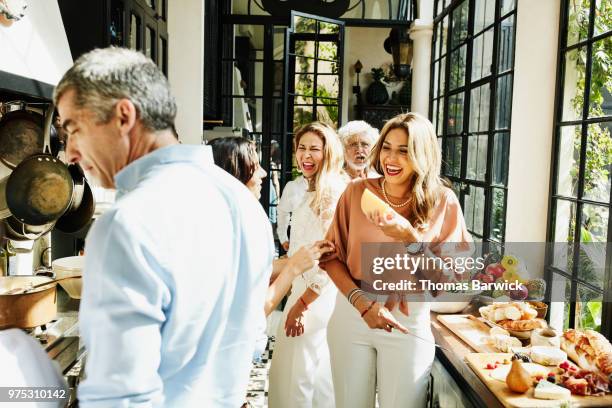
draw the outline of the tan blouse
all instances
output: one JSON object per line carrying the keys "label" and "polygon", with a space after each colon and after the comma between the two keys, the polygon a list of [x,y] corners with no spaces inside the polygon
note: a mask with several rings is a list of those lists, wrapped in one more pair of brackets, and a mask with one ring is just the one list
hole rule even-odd
{"label": "tan blouse", "polygon": [[[361,247],[363,243],[393,243],[397,241],[383,233],[381,229],[367,219],[361,208],[361,197],[365,188],[369,189],[384,201],[380,184],[382,177],[355,180],[351,182],[339,200],[332,224],[327,233],[326,238],[335,244],[336,252],[329,260],[336,258],[345,264],[354,279],[362,279],[362,270]],[[424,233],[423,242],[430,243],[441,243],[445,242],[466,243],[468,247],[472,241],[471,236],[467,230],[464,218],[457,198],[452,190],[445,187],[429,221],[429,228]],[[406,218],[409,216],[407,207],[393,209]],[[397,197],[387,194],[394,203],[405,201],[407,197]],[[324,269],[326,262],[321,262],[320,266]]]}

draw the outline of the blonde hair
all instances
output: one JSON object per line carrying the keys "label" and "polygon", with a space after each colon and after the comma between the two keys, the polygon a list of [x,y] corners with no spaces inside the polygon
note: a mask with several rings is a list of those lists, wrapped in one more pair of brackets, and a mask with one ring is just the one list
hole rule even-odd
{"label": "blonde hair", "polygon": [[334,197],[339,183],[342,183],[346,177],[343,172],[344,158],[343,146],[338,136],[332,127],[322,122],[313,122],[303,126],[296,131],[294,139],[294,149],[297,151],[301,137],[308,133],[313,133],[320,137],[323,142],[323,158],[321,167],[315,176],[314,185],[314,189],[315,193],[310,205],[317,215],[328,209],[327,207],[335,204]]}
{"label": "blonde hair", "polygon": [[379,174],[384,174],[380,161],[380,156],[385,139],[390,131],[396,129],[402,129],[408,134],[407,149],[407,156],[412,168],[412,172],[408,180],[413,198],[409,204],[410,221],[415,225],[427,224],[433,210],[444,188],[448,184],[440,177],[441,165],[441,154],[433,125],[428,119],[417,113],[405,113],[388,120],[381,132],[381,136],[371,152],[370,160],[373,167]]}

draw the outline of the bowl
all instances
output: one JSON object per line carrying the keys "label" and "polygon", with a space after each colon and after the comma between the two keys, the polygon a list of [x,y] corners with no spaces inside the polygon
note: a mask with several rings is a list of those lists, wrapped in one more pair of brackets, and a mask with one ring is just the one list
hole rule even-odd
{"label": "bowl", "polygon": [[528,301],[527,303],[531,304],[536,310],[538,314],[537,313],[537,318],[545,319],[548,309],[548,305],[545,303],[538,301]]}
{"label": "bowl", "polygon": [[470,303],[476,294],[473,292],[467,292],[463,293],[459,292],[444,292],[430,301],[430,310],[437,313],[448,314],[458,313],[464,310]]}
{"label": "bowl", "polygon": [[[74,276],[82,275],[82,272],[84,264],[84,256],[71,256],[73,257],[58,258],[52,262],[52,267],[57,279]],[[77,299],[81,299],[82,279],[71,279],[59,282],[60,286],[66,291],[71,298]]]}

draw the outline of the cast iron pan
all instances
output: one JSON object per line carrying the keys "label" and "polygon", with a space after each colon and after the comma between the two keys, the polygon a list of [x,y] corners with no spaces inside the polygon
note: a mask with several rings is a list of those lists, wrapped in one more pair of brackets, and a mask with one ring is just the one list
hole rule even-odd
{"label": "cast iron pan", "polygon": [[65,233],[76,233],[86,226],[92,218],[95,210],[95,204],[93,194],[81,168],[78,164],[68,165],[68,168],[72,176],[74,184],[73,197],[71,205],[67,212],[58,220],[55,227],[59,230]]}
{"label": "cast iron pan", "polygon": [[44,128],[44,153],[32,155],[20,162],[8,178],[6,189],[6,197],[9,210],[19,221],[31,226],[41,226],[57,220],[70,206],[74,187],[72,177],[66,166],[50,154],[50,130],[54,107],[50,106],[48,110]]}

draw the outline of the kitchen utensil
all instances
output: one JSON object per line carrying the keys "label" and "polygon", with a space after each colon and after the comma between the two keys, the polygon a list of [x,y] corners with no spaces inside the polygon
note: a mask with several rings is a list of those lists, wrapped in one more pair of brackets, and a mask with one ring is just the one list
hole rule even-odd
{"label": "kitchen utensil", "polygon": [[0,120],[0,161],[12,170],[26,158],[32,155],[42,153],[44,145],[44,128],[45,118],[39,114],[29,110],[21,109],[3,114]]}
{"label": "kitchen utensil", "polygon": [[29,293],[37,289],[44,287],[48,285],[56,284],[63,281],[70,279],[79,279],[83,276],[78,275],[74,276],[52,279],[49,281],[43,282],[22,288],[15,288],[8,291],[3,294],[7,294],[12,295],[17,294],[24,294]]}
{"label": "kitchen utensil", "polygon": [[51,124],[54,108],[50,106],[45,120],[44,137],[44,153],[30,156],[21,162],[13,171],[9,177],[6,189],[7,204],[12,214],[19,220],[25,224],[33,226],[41,226],[57,220],[70,206],[74,186],[70,173],[65,165],[60,161],[52,157],[50,153],[49,141]]}
{"label": "kitchen utensil", "polygon": [[[85,258],[84,256],[73,256],[69,257],[59,258],[52,262],[52,268],[57,278],[69,277],[81,275],[83,270]],[[82,286],[82,279],[77,279],[73,280],[66,280],[59,283],[71,298],[80,299]]]}
{"label": "kitchen utensil", "polygon": [[406,333],[424,342],[434,345],[434,346],[446,351],[450,351],[449,350],[442,346],[441,346],[433,341],[424,338],[417,335],[412,332],[408,331],[410,332]]}
{"label": "kitchen utensil", "polygon": [[40,226],[33,226],[25,224],[13,216],[11,216],[4,220],[6,234],[9,239],[17,241],[24,241],[35,240],[54,228],[55,222],[51,222]]}
{"label": "kitchen utensil", "polygon": [[59,219],[56,224],[56,228],[61,231],[68,234],[77,232],[84,228],[90,221],[95,211],[95,204],[93,194],[81,168],[78,164],[68,165],[68,169],[72,177],[75,187],[73,191],[72,203],[69,209]]}
{"label": "kitchen utensil", "polygon": [[[57,305],[56,286],[52,285],[39,288],[27,293],[17,294],[0,294],[0,329],[13,328],[33,328],[49,322],[55,318],[57,314]],[[8,276],[4,277],[0,277],[0,293],[13,289],[50,281],[51,279],[47,277],[37,276]]]}

